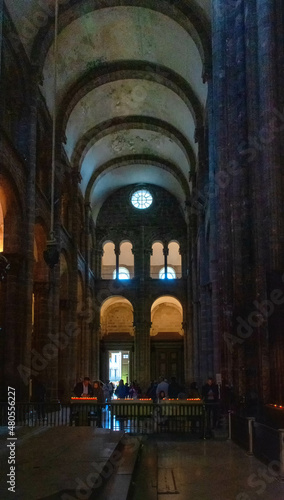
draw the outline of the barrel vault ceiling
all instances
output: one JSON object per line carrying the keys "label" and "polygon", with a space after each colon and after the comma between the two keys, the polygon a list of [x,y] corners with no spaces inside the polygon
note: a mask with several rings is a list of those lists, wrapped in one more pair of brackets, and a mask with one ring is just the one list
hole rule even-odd
{"label": "barrel vault ceiling", "polygon": [[94,221],[102,204],[117,188],[136,183],[150,183],[163,187],[175,196],[183,209],[190,196],[190,173],[194,171],[198,162],[198,145],[195,140],[195,131],[204,121],[207,93],[207,85],[204,76],[210,64],[210,0],[59,0],[58,58],[57,69],[57,96],[55,102],[53,88],[54,38],[54,20],[53,11],[54,1],[26,0],[6,0],[7,7],[21,37],[29,58],[38,65],[42,74],[41,92],[45,98],[51,115],[56,107],[58,136],[62,139],[66,153],[73,168],[79,169],[82,177],[80,186],[86,201],[91,203]]}

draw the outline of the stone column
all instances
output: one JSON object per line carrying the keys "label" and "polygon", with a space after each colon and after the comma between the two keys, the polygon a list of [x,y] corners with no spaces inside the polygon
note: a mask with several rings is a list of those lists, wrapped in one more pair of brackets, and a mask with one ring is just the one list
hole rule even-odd
{"label": "stone column", "polygon": [[150,276],[150,264],[152,252],[152,250],[151,246],[145,246],[144,251],[144,275],[145,279],[148,279]]}
{"label": "stone column", "polygon": [[115,246],[116,263],[116,279],[119,279],[119,260],[120,252],[120,248],[119,244],[116,243]]}
{"label": "stone column", "polygon": [[182,260],[182,274],[181,279],[186,281],[186,299],[183,305],[183,318],[184,340],[184,373],[185,383],[188,387],[194,378],[194,368],[195,360],[193,351],[194,347],[194,335],[193,320],[194,314],[192,300],[192,280],[193,278],[192,273],[191,250],[191,246],[192,242],[191,237],[191,231],[187,220],[187,230],[184,241],[180,243],[180,252]]}
{"label": "stone column", "polygon": [[[283,271],[284,265],[283,243],[284,239],[283,196],[283,175],[282,170],[284,117],[283,112],[283,87],[284,83],[283,66],[283,3],[276,0],[256,0],[257,37],[258,43],[257,47],[258,61],[261,70],[258,75],[259,115],[258,129],[255,138],[255,149],[259,150],[258,161],[254,163],[254,179],[256,183],[255,199],[255,215],[257,222],[257,237],[256,246],[257,252],[256,283],[255,292],[258,303],[267,299],[267,288],[266,275],[267,271],[276,270]],[[263,401],[269,402],[270,392],[269,339],[268,324],[264,323],[258,326],[257,331],[259,342],[258,356],[259,370],[259,395]],[[270,363],[275,363],[275,360],[271,358]],[[283,368],[275,366],[275,369]]]}
{"label": "stone column", "polygon": [[44,301],[46,305],[48,318],[47,317],[48,322],[46,334],[46,342],[55,345],[57,348],[57,355],[50,359],[45,370],[45,382],[47,390],[47,396],[51,399],[57,399],[59,396],[58,390],[59,378],[59,365],[61,356],[64,356],[64,352],[67,345],[68,345],[69,339],[64,330],[59,331],[59,300],[60,278],[60,266],[56,264],[55,268],[49,270],[49,292],[44,291],[45,297]]}
{"label": "stone column", "polygon": [[169,277],[167,276],[168,264],[167,260],[168,260],[169,249],[168,248],[168,244],[164,244],[163,250],[164,260],[165,274],[165,278]]}
{"label": "stone column", "polygon": [[96,247],[95,254],[95,265],[94,269],[95,279],[101,279],[102,269],[102,262],[103,250],[101,249],[97,249]]}
{"label": "stone column", "polygon": [[91,376],[95,379],[100,378],[100,369],[101,371],[100,362],[100,356],[101,342],[100,334],[101,336],[100,322],[99,313],[89,325],[90,330],[91,342],[91,353],[90,370]]}
{"label": "stone column", "polygon": [[[34,252],[34,236],[35,214],[35,194],[37,150],[37,117],[38,95],[38,77],[37,68],[33,68],[29,88],[29,102],[27,108],[27,112],[28,116],[26,120],[25,130],[28,143],[28,171],[26,205],[26,220],[25,245],[26,260],[25,279],[26,283],[25,290],[24,306],[25,310],[24,315],[24,330],[22,335],[18,342],[21,347],[21,360],[25,366],[30,366],[31,362],[32,323],[32,304],[33,282]],[[20,384],[20,397],[27,400],[28,394],[28,390],[26,384]]]}
{"label": "stone column", "polygon": [[82,340],[82,331],[78,328],[77,307],[77,291],[78,269],[78,230],[80,222],[79,218],[80,214],[77,209],[78,191],[78,183],[81,179],[80,173],[74,168],[72,171],[72,183],[71,204],[70,208],[73,215],[72,224],[72,241],[73,239],[72,249],[67,257],[68,271],[68,288],[67,295],[60,301],[61,317],[61,327],[68,337],[68,343],[65,349],[60,353],[59,362],[59,386],[60,398],[64,401],[69,401],[70,395],[75,382],[81,374],[79,372],[78,361],[78,345],[80,345]]}
{"label": "stone column", "polygon": [[135,368],[134,375],[136,379],[144,392],[147,388],[150,380],[150,335],[151,321],[143,318],[143,311],[140,311],[140,313],[136,315],[134,323],[135,330],[134,349],[134,366]]}
{"label": "stone column", "polygon": [[[210,233],[212,242],[210,252],[213,307],[213,334],[215,354],[214,358],[215,370],[219,367],[225,378],[232,379],[232,357],[239,358],[237,351],[246,347],[240,343],[235,342],[237,326],[231,319],[248,314],[246,307],[252,297],[252,230],[251,225],[250,167],[246,157],[248,117],[246,87],[248,80],[246,61],[247,48],[246,37],[246,17],[244,1],[238,2],[233,10],[230,1],[215,1],[213,15],[213,66],[212,85],[209,85],[209,117],[210,139],[209,147],[210,167],[210,203],[211,225]],[[218,246],[214,245],[218,238]]]}

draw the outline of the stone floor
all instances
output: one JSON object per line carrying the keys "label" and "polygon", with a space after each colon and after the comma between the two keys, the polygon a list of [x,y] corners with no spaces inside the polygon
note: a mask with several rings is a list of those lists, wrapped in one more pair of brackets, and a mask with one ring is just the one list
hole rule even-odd
{"label": "stone floor", "polygon": [[148,439],[143,447],[137,472],[133,479],[131,500],[167,500],[171,499],[188,500],[284,500],[284,483],[279,481],[273,467],[275,464],[265,465],[252,456],[248,456],[246,452],[230,441],[203,440],[185,441],[174,439]]}
{"label": "stone floor", "polygon": [[[126,436],[121,432],[85,427],[30,428],[23,428],[16,431],[18,438],[16,446],[16,493],[10,493],[7,488],[7,466],[8,454],[6,428],[0,429],[0,448],[1,472],[0,495],[1,500],[15,499],[28,500],[166,500],[174,499],[183,500],[284,500],[284,483],[279,481],[272,464],[266,466],[253,457],[249,456],[231,441],[204,440],[193,438],[162,436],[143,437],[138,461],[137,456],[140,443],[134,438]],[[136,467],[133,471],[137,459]]]}
{"label": "stone floor", "polygon": [[7,446],[7,438],[5,432],[1,432],[0,462],[1,466],[0,499],[5,500],[10,498],[24,500],[57,499],[66,500],[86,498],[90,498],[92,493],[91,486],[99,489],[102,485],[100,473],[104,467],[105,476],[111,475],[121,459],[121,453],[119,445],[124,435],[123,433],[92,427],[61,427],[45,428],[34,429],[24,428],[15,431],[18,438],[16,445],[16,484],[15,493],[8,491],[7,475],[9,452]]}

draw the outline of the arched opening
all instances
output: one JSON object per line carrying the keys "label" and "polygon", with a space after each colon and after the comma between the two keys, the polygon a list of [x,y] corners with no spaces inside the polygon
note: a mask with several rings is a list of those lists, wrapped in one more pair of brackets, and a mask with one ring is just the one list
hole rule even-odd
{"label": "arched opening", "polygon": [[[5,252],[5,254],[12,253],[17,253],[21,254],[23,249],[22,241],[23,221],[23,209],[20,203],[20,198],[15,185],[1,172],[0,175],[0,251]],[[0,170],[2,170],[1,166]]]}
{"label": "arched opening", "polygon": [[150,276],[153,278],[158,279],[159,277],[159,273],[162,267],[164,267],[164,259],[163,244],[160,242],[155,242],[152,246],[152,252],[150,262]]}
{"label": "arched opening", "polygon": [[167,271],[165,267],[163,267],[159,272],[159,279],[174,279],[176,278],[176,274],[175,270],[171,267],[167,267]]}
{"label": "arched opening", "polygon": [[[129,276],[129,278],[122,278],[119,276],[119,279],[128,279],[133,277],[134,275],[134,256],[132,250],[132,243],[128,241],[121,243],[120,248],[119,263],[119,267],[120,269],[125,268],[127,269]],[[121,274],[121,271],[119,271],[119,275]]]}
{"label": "arched opening", "polygon": [[102,262],[102,266],[101,275],[102,279],[113,279],[113,273],[115,272],[116,268],[116,263],[115,246],[113,242],[106,242],[103,247]]}
{"label": "arched opening", "polygon": [[171,296],[161,296],[152,304],[151,311],[151,320],[152,326],[150,331],[151,339],[151,378],[156,379],[161,375],[169,379],[174,376],[181,384],[184,380],[183,363],[183,348],[184,342],[183,319],[183,309],[181,303],[175,298]]}
{"label": "arched opening", "polygon": [[2,205],[1,198],[0,201],[0,252],[3,252],[4,248],[4,217]]}
{"label": "arched opening", "polygon": [[108,298],[102,305],[100,313],[101,337],[101,380],[110,380],[116,385],[121,378],[127,383],[132,379],[133,367],[133,352],[134,338],[133,315],[133,306],[126,298],[119,296]]}
{"label": "arched opening", "polygon": [[116,269],[113,273],[113,279],[126,280],[130,279],[130,274],[129,270],[125,267],[119,267],[118,272],[118,277],[116,271]]}
{"label": "arched opening", "polygon": [[[23,299],[25,291],[25,283],[23,279],[25,267],[25,262],[22,258],[25,248],[23,244],[24,212],[21,202],[21,197],[15,184],[2,164],[0,166],[0,252],[4,252],[10,265],[10,269],[7,274],[7,279],[0,280],[0,378],[3,382],[3,390],[6,383],[11,383],[19,365],[19,352],[24,352],[24,334],[26,326],[22,316],[24,303]],[[5,394],[0,387],[0,397],[4,398]],[[16,260],[12,258],[17,256]],[[8,351],[9,357],[6,356]]]}
{"label": "arched opening", "polygon": [[169,272],[170,268],[174,269],[175,274],[177,278],[181,278],[182,274],[182,265],[180,251],[180,247],[179,243],[175,241],[171,241],[168,246],[168,256],[167,260],[168,266],[168,270]]}

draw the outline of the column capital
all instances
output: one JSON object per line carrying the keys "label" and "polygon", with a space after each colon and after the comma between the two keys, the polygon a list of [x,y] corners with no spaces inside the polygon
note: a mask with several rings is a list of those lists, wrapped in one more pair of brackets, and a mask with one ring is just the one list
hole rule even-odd
{"label": "column capital", "polygon": [[168,244],[164,244],[163,250],[163,254],[164,256],[168,256],[169,255],[169,251]]}

